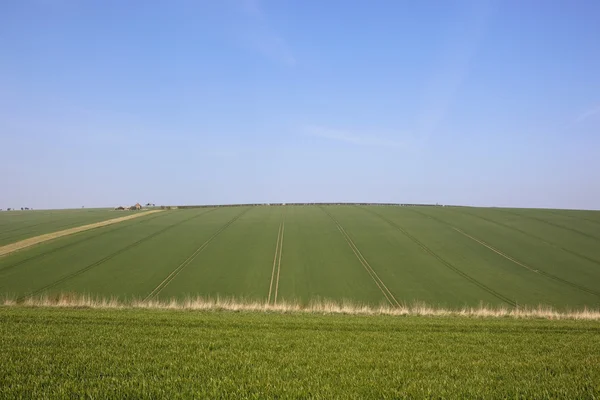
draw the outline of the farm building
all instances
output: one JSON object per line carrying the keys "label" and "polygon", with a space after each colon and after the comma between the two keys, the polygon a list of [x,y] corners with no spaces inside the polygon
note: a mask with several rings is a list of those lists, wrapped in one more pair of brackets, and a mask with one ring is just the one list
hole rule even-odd
{"label": "farm building", "polygon": [[139,210],[143,207],[139,204],[141,203],[136,203],[135,205],[130,207],[130,210]]}

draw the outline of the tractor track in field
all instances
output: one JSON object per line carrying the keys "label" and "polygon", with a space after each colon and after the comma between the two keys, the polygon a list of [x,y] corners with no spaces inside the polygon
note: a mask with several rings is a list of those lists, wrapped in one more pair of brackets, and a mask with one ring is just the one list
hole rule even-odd
{"label": "tractor track in field", "polygon": [[217,209],[215,208],[203,213],[197,214],[191,217],[175,223],[159,230],[132,243],[114,252],[103,258],[80,269],[64,276],[55,281],[18,298],[17,297],[17,302],[21,302],[26,299],[32,297],[56,286],[82,274],[90,270],[135,247],[171,229]]}
{"label": "tractor track in field", "polygon": [[144,302],[156,297],[162,290],[172,282],[174,278],[198,256],[210,243],[237,220],[251,209],[251,206],[235,216],[222,226],[208,239],[199,247],[185,260],[180,264],[154,289],[144,298]]}
{"label": "tractor track in field", "polygon": [[460,212],[461,214],[478,218],[486,221],[493,224],[507,228],[513,230],[530,237],[538,240],[550,246],[558,249],[575,256],[593,263],[600,265],[600,261],[595,259],[558,245],[531,233],[527,232],[515,227],[475,214]]}
{"label": "tractor track in field", "polygon": [[275,279],[274,303],[272,304],[276,304],[278,295],[278,289],[281,266],[281,260],[283,248],[283,242],[285,226],[285,215],[282,211],[282,217],[279,228],[275,252],[273,263],[272,272],[268,296],[268,304],[272,303],[271,302],[271,298],[273,290],[273,283]]}
{"label": "tractor track in field", "polygon": [[328,212],[324,207],[318,207],[331,218],[353,252],[361,264],[376,284],[388,302],[393,306],[401,307],[401,305],[389,289],[381,279],[360,251],[349,235],[333,215]]}
{"label": "tractor track in field", "polygon": [[600,293],[594,290],[570,281],[564,279],[543,270],[534,268],[497,249],[480,239],[474,237],[470,235],[446,221],[419,211],[413,210],[411,211],[418,213],[423,216],[430,218],[442,224],[446,225],[464,236],[478,243],[515,264],[520,266],[532,272],[561,283],[565,284],[582,291],[600,297]]}
{"label": "tractor track in field", "polygon": [[517,307],[517,303],[504,295],[472,277],[444,259],[423,243],[399,225],[389,219],[374,211],[358,207],[362,210],[374,214],[402,233],[408,238],[448,268],[475,285],[513,307]]}
{"label": "tractor track in field", "polygon": [[520,214],[515,212],[500,208],[499,210],[506,213],[524,218],[535,220],[557,228],[567,230],[581,235],[600,242],[600,238],[578,230],[573,228],[567,227],[566,226],[549,221],[545,220],[545,219],[527,215]]}
{"label": "tractor track in field", "polygon": [[575,215],[570,215],[570,213],[568,213],[564,214],[558,211],[552,210],[547,210],[547,212],[549,212],[555,215],[561,216],[565,217],[564,216],[582,221],[585,221],[593,223],[598,224],[600,225],[600,221],[583,217]]}
{"label": "tractor track in field", "polygon": [[[152,220],[170,214],[168,213],[158,213],[148,218],[143,218],[137,219],[132,223],[128,225],[117,224],[116,228],[108,230],[98,232],[97,234],[83,238],[83,239],[68,243],[62,246],[51,249],[48,251],[26,258],[15,263],[4,267],[0,268],[0,272],[6,271],[21,265],[32,260],[38,259],[56,252],[90,240],[95,239],[108,233],[114,232],[120,230],[139,224],[147,222]],[[89,232],[88,231],[84,231],[79,233]]]}
{"label": "tractor track in field", "polygon": [[535,269],[521,262],[481,240],[473,237],[467,234],[461,230],[457,228],[453,227],[453,229],[498,254],[516,264],[530,271],[541,275],[545,277],[570,286],[577,289],[594,295],[600,297],[600,293],[586,287],[569,281],[552,274],[539,269]]}

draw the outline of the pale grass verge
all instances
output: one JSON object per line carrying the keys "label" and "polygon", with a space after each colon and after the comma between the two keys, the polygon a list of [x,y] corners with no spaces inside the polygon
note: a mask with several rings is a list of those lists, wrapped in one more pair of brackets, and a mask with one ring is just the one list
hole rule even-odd
{"label": "pale grass verge", "polygon": [[107,220],[72,228],[46,234],[41,235],[26,239],[0,247],[0,257],[8,254],[46,241],[81,232],[118,223],[143,216],[162,211],[163,210],[150,210],[152,211],[140,212],[122,217],[115,218]]}
{"label": "pale grass verge", "polygon": [[383,304],[379,306],[362,305],[347,301],[338,302],[329,300],[314,301],[306,305],[296,302],[279,302],[275,304],[270,304],[265,301],[251,301],[228,298],[205,298],[199,297],[182,300],[173,299],[167,300],[138,300],[123,301],[116,298],[104,298],[71,293],[55,294],[28,298],[22,301],[18,301],[13,298],[5,298],[0,304],[6,307],[43,307],[105,309],[142,309],[175,310],[216,311],[325,314],[368,315],[445,317],[495,318],[568,320],[600,320],[600,310],[584,308],[578,310],[562,311],[546,306],[510,308],[506,307],[492,307],[481,304],[477,307],[466,307],[454,309],[434,307],[421,302],[416,302],[412,304],[403,304],[399,307],[393,307],[387,304]]}

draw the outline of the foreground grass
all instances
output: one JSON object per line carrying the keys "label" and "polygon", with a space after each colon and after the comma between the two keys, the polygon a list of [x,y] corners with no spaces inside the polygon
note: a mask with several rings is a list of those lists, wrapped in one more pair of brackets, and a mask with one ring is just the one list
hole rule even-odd
{"label": "foreground grass", "polygon": [[492,318],[367,316],[330,314],[132,309],[99,309],[8,307],[0,307],[0,398],[76,398],[83,397],[106,398],[263,398],[267,397],[362,398],[434,397],[537,398],[597,398],[600,394],[600,328],[598,321]]}

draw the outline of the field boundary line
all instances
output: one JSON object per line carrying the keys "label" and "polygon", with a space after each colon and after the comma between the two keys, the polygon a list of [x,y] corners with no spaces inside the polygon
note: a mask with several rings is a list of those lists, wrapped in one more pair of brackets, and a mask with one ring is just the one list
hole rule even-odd
{"label": "field boundary line", "polygon": [[285,216],[284,214],[283,221],[283,222],[281,234],[281,241],[279,249],[279,253],[277,270],[277,274],[275,291],[274,302],[274,306],[277,302],[278,295],[279,279],[280,281],[281,262],[283,249],[283,245],[285,228]]}
{"label": "field boundary line", "polygon": [[71,247],[80,243],[90,240],[98,238],[100,236],[136,225],[150,221],[168,214],[169,213],[159,213],[161,214],[156,214],[149,218],[138,220],[133,223],[129,225],[120,224],[116,228],[99,232],[98,234],[86,237],[80,240],[68,243],[59,247],[54,248],[42,253],[37,254],[19,261],[13,264],[0,268],[0,272],[6,271],[23,264],[29,261],[40,258],[66,248]]}
{"label": "field boundary line", "polygon": [[221,233],[231,225],[244,214],[250,210],[250,207],[235,216],[222,226],[208,239],[199,247],[191,255],[168,274],[166,278],[145,297],[143,301],[145,302],[157,296],[184,268],[188,265]]}
{"label": "field boundary line", "polygon": [[357,207],[368,213],[369,212],[377,216],[398,230],[429,254],[435,258],[448,268],[472,283],[491,294],[495,297],[514,307],[517,307],[517,303],[504,295],[472,277],[444,259],[415,237],[403,228],[394,222],[376,212],[361,207]]}
{"label": "field boundary line", "polygon": [[458,228],[454,227],[452,228],[467,237],[484,246],[494,252],[516,264],[525,268],[528,270],[546,277],[568,285],[578,289],[597,296],[600,297],[600,292],[597,292],[591,289],[589,289],[581,285],[568,281],[545,271],[532,268],[497,249],[488,244],[483,241],[476,238],[464,232]]}
{"label": "field boundary line", "polygon": [[78,276],[98,266],[122,253],[135,247],[173,228],[216,209],[211,209],[209,211],[195,215],[189,218],[177,222],[138,240],[112,253],[97,261],[71,273],[63,276],[57,280],[20,297],[16,300],[20,302],[24,300],[67,281],[68,280]]}
{"label": "field boundary line", "polygon": [[575,256],[596,264],[600,266],[600,261],[566,248],[551,242],[534,234],[527,232],[515,227],[505,224],[501,222],[486,218],[476,214],[472,214],[468,212],[458,212],[461,214],[481,219],[490,223],[498,225],[518,232],[522,234],[538,240],[550,246],[558,249]]}
{"label": "field boundary line", "polygon": [[282,227],[283,221],[282,219],[279,226],[275,252],[273,261],[272,272],[269,289],[267,303],[270,303],[271,299],[273,284],[276,268],[277,258],[279,250],[279,245]]}
{"label": "field boundary line", "polygon": [[371,277],[385,297],[388,302],[393,306],[401,307],[401,305],[392,293],[365,258],[360,251],[349,235],[333,215],[331,214],[322,207],[320,207],[322,211],[328,215],[334,222],[340,232],[355,255],[363,267]]}
{"label": "field boundary line", "polygon": [[162,212],[162,210],[153,210],[149,211],[107,220],[54,232],[41,235],[26,239],[0,247],[0,257],[11,253],[40,243],[81,232],[118,223],[128,220],[148,215],[155,213]]}

